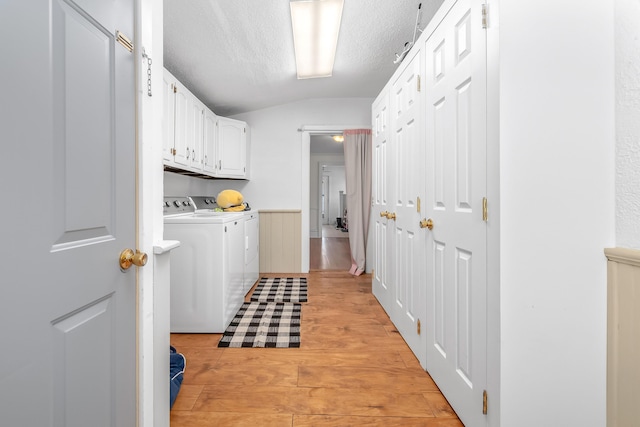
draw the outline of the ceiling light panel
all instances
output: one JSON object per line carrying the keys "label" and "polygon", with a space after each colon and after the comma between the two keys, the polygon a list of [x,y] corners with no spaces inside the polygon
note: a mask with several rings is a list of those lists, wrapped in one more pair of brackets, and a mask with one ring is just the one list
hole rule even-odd
{"label": "ceiling light panel", "polygon": [[343,7],[343,0],[291,0],[290,4],[297,72],[298,79],[302,79],[322,77],[330,77],[332,74]]}

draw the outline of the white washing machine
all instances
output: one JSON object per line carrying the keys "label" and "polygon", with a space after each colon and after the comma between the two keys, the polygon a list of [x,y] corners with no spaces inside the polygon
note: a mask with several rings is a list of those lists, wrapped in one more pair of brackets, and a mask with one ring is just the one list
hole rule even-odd
{"label": "white washing machine", "polygon": [[[257,210],[248,210],[242,212],[244,216],[244,261],[243,290],[246,295],[259,278],[259,215]],[[196,214],[218,214],[222,215],[225,213],[215,212],[214,209],[218,207],[214,196],[189,196],[189,199],[194,207]]]}
{"label": "white washing machine", "polygon": [[181,241],[180,247],[171,252],[171,289],[170,318],[171,332],[184,333],[223,333],[243,302],[245,293],[243,279],[245,245],[244,232],[244,213],[220,213],[196,211],[190,199],[186,197],[165,197],[164,208],[164,239]]}

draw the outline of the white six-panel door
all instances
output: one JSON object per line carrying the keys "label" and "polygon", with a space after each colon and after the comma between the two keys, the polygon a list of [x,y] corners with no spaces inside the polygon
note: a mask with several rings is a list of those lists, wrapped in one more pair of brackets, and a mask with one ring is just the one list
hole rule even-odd
{"label": "white six-panel door", "polygon": [[372,190],[373,196],[372,213],[375,241],[375,266],[372,281],[372,291],[388,314],[393,300],[390,280],[391,272],[390,257],[393,253],[391,246],[392,228],[388,226],[388,220],[386,214],[391,210],[389,196],[389,173],[393,171],[390,155],[389,124],[389,96],[386,90],[374,103],[372,108],[373,120],[373,130],[372,134],[373,152],[372,160],[373,164],[373,175]]}
{"label": "white six-panel door", "polygon": [[2,76],[7,78],[2,103],[12,108],[4,110],[0,128],[6,159],[2,172],[4,208],[0,227],[3,243],[1,250],[3,296],[0,301],[3,355],[0,370],[0,423],[4,426],[128,427],[136,425],[136,267],[121,272],[118,254],[125,248],[135,249],[135,55],[116,41],[118,32],[134,40],[134,1],[58,0],[9,0],[2,3],[0,27],[16,40],[0,42]]}
{"label": "white six-panel door", "polygon": [[421,167],[423,130],[421,126],[422,102],[421,84],[422,56],[419,49],[414,49],[403,63],[404,70],[391,87],[391,112],[392,122],[391,137],[393,152],[393,171],[390,209],[391,217],[388,222],[393,231],[393,249],[391,262],[393,266],[393,302],[391,318],[397,328],[422,365],[426,368],[426,336],[422,323],[425,317],[425,285],[421,278],[421,271],[424,265],[424,239],[419,238],[423,233],[419,227],[420,213],[419,199],[423,186],[423,168]]}
{"label": "white six-panel door", "polygon": [[482,27],[482,4],[474,0],[458,0],[424,45],[425,63],[426,175],[426,216],[433,220],[433,228],[427,237],[427,298],[429,318],[427,341],[427,369],[466,426],[486,425],[483,409],[483,394],[486,384],[486,224],[483,218],[483,199],[486,194],[486,47],[485,31]]}

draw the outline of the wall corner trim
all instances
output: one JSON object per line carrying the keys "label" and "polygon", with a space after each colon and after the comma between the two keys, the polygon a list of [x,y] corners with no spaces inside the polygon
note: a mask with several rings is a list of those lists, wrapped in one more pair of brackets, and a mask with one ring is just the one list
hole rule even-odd
{"label": "wall corner trim", "polygon": [[623,248],[605,248],[604,252],[608,260],[621,263],[640,267],[640,250],[635,249]]}

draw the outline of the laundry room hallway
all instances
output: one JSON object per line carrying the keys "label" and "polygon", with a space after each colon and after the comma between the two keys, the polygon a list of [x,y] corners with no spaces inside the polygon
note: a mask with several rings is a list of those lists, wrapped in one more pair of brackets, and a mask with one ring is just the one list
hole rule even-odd
{"label": "laundry room hallway", "polygon": [[[428,374],[424,371],[371,292],[371,275],[353,277],[346,271],[315,271],[304,275],[288,275],[308,278],[308,302],[302,304],[301,348],[217,348],[221,334],[172,334],[170,343],[186,356],[187,364],[183,384],[171,413],[171,427],[226,426],[386,426],[411,426],[444,427],[463,426]],[[284,276],[271,274],[264,277]]]}

